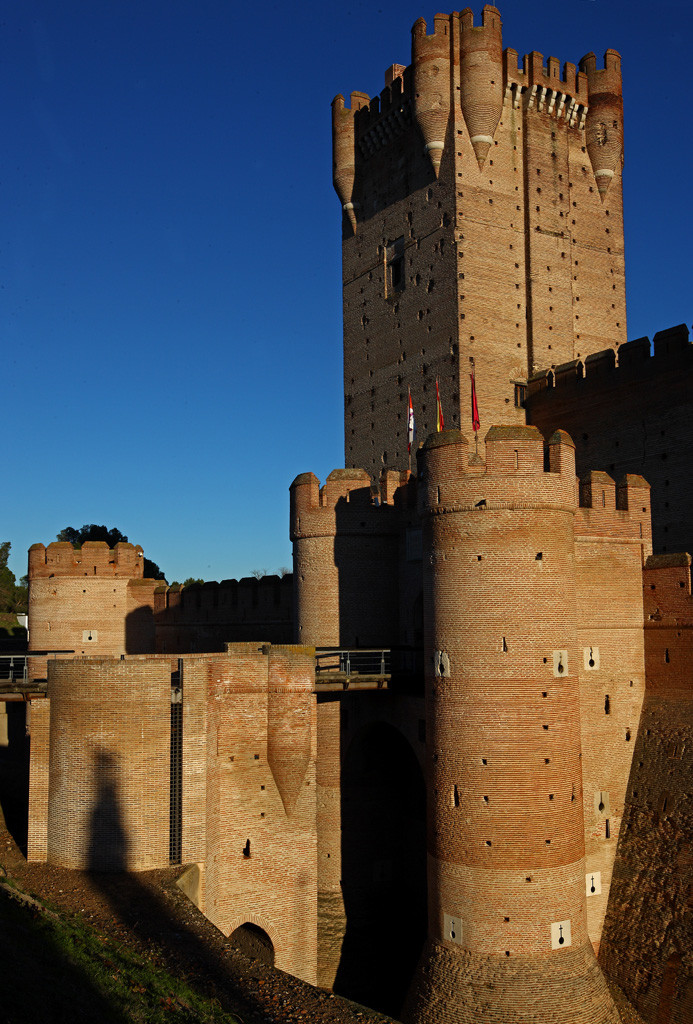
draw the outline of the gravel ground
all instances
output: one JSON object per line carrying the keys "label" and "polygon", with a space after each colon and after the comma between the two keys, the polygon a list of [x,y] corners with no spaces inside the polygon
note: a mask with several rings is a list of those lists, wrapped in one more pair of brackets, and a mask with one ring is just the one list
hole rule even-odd
{"label": "gravel ground", "polygon": [[174,868],[127,875],[96,874],[57,868],[43,864],[28,864],[6,827],[0,811],[0,866],[21,888],[68,915],[80,915],[89,924],[192,983],[197,989],[216,999],[227,1012],[236,1013],[243,1024],[348,1024],[359,1022],[390,1024],[393,1019],[311,986],[244,954],[205,918],[174,884],[183,869]]}

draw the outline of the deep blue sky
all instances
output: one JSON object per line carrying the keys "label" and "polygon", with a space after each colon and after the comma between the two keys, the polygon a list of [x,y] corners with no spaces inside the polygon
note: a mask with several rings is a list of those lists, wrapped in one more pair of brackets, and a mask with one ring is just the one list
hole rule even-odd
{"label": "deep blue sky", "polygon": [[[337,92],[380,92],[386,66],[410,61],[410,27],[421,14],[430,22],[436,10],[411,1],[245,5],[219,0],[18,0],[5,4],[0,22],[0,90],[3,122],[0,281],[6,452],[0,538],[12,540],[12,569],[23,575],[30,543],[51,541],[62,527],[96,521],[120,528],[166,571],[169,581],[193,575],[217,580],[290,564],[288,488],[296,473],[312,469],[321,479],[342,462],[340,208],[331,184],[330,101]],[[616,47],[623,55],[626,146],[625,188],[629,338],[640,337],[689,318],[691,203],[690,56],[693,16],[689,3],[646,4],[640,0],[567,0],[540,4],[513,0],[502,5],[504,45],[576,62],[587,51]]]}

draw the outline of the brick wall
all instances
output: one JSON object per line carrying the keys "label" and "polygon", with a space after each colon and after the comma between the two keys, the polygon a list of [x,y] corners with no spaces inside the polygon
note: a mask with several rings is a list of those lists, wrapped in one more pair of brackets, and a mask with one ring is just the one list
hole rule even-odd
{"label": "brick wall", "polygon": [[273,643],[287,643],[291,641],[293,630],[293,581],[289,574],[283,577],[271,575],[259,579],[251,578],[194,584],[183,588],[158,586],[154,595],[154,612],[157,651],[164,653],[178,653],[223,651],[226,643],[250,640],[259,637]]}
{"label": "brick wall", "polygon": [[27,857],[28,861],[43,862],[47,861],[47,824],[49,793],[49,740],[50,718],[50,699],[35,699],[30,702],[29,713],[31,740],[28,822]]}
{"label": "brick wall", "polygon": [[[49,700],[33,702],[29,858],[62,866],[98,870],[139,870],[167,866],[170,855],[172,792],[170,771],[172,690],[180,690],[183,707],[181,778],[182,813],[181,834],[182,861],[200,866],[199,908],[226,934],[249,921],[265,930],[274,944],[276,966],[315,984],[318,974],[318,931],[317,788],[316,781],[317,710],[314,689],[314,648],[232,643],[225,654],[190,655],[177,659],[159,655],[71,659],[49,665]],[[331,747],[338,759],[325,768],[339,779],[338,748]],[[339,865],[326,884],[338,889]]]}
{"label": "brick wall", "polygon": [[[105,542],[85,542],[79,550],[67,543],[57,542],[48,545],[34,544],[29,553],[29,595],[30,635],[29,651],[63,651],[81,655],[112,655],[150,653],[188,653],[194,651],[222,651],[226,643],[260,637],[270,642],[290,642],[293,631],[293,587],[291,575],[249,578],[170,588],[158,581],[142,579],[142,548],[123,543],[110,550]],[[31,657],[28,670],[32,679],[46,679],[48,657]],[[56,654],[57,658],[73,656]]]}
{"label": "brick wall", "polygon": [[531,998],[535,1016],[545,1015],[556,1003],[570,1020],[618,1020],[595,961],[587,932],[581,758],[578,615],[575,589],[574,522],[577,506],[572,443],[564,434],[552,439],[549,474],[544,471],[544,444],[538,429],[529,427],[494,427],[485,438],[487,465],[469,462],[468,442],[455,430],[435,435],[426,444],[419,504],[424,522],[424,583],[429,825],[429,938],[405,1015],[407,1022],[470,1021],[477,1015],[473,994],[482,983],[493,987],[494,1014],[511,1015]]}
{"label": "brick wall", "polygon": [[615,356],[611,350],[540,373],[529,383],[528,418],[547,438],[559,426],[568,431],[575,441],[578,472],[601,469],[617,479],[628,473],[642,474],[652,487],[652,521],[654,550],[659,553],[693,550],[693,531],[689,441],[693,425],[690,397],[693,386],[693,346],[689,343],[687,326],[681,325],[654,335],[652,355],[649,339],[643,338],[621,345]]}
{"label": "brick wall", "polygon": [[649,522],[650,510],[649,486],[640,477],[629,476],[618,490],[614,482],[606,473],[589,473],[581,482],[581,502],[575,521],[576,595],[578,612],[578,669],[580,688],[580,720],[582,736],[582,764],[587,912],[589,935],[596,952],[599,945],[626,794],[645,687],[642,590],[642,561],[651,551]]}
{"label": "brick wall", "polygon": [[316,823],[316,704],[314,694],[314,654],[310,648],[261,648],[251,644],[230,645],[227,655],[208,659],[207,803],[207,849],[205,914],[227,934],[248,921],[264,929],[274,944],[276,966],[315,984],[317,977],[317,846]]}
{"label": "brick wall", "polygon": [[[75,655],[118,655],[153,650],[153,621],[151,611],[155,581],[142,580],[143,555],[141,547],[122,542],[111,550],[105,542],[86,542],[76,550],[70,543],[54,542],[46,547],[37,543],[29,550],[29,616],[30,628],[29,651],[73,651]],[[47,657],[36,657],[29,660],[30,679],[45,679],[47,675]]]}
{"label": "brick wall", "polygon": [[323,646],[368,647],[397,643],[399,629],[398,567],[400,522],[397,494],[408,478],[398,473],[388,474],[376,503],[371,492],[370,480],[365,470],[333,470],[322,489],[313,473],[300,474],[291,486],[291,536],[294,546],[294,572],[296,592],[296,640]]}
{"label": "brick wall", "polygon": [[317,984],[332,989],[340,961],[346,924],[342,885],[341,774],[341,699],[334,695],[320,695],[317,705],[316,811],[317,839],[318,935],[318,959]]}
{"label": "brick wall", "polygon": [[644,574],[645,638],[647,685],[628,786],[626,809],[619,843],[599,959],[607,975],[620,986],[647,1024],[688,1024],[693,1018],[693,960],[691,952],[693,869],[689,840],[693,834],[693,813],[691,808],[693,695],[690,670],[693,657],[693,603],[691,599],[691,558],[686,555],[649,558]]}
{"label": "brick wall", "polygon": [[[389,69],[381,96],[352,93],[349,107],[339,95],[333,103],[334,184],[343,207],[345,465],[364,467],[375,480],[382,467],[407,467],[406,396],[411,388],[420,439],[436,428],[435,380],[439,380],[447,426],[464,428],[470,420],[470,358],[475,360],[477,392],[484,434],[490,423],[524,423],[515,387],[538,367],[556,365],[626,341],[621,165],[620,61],[615,51],[607,51],[605,69],[598,69],[592,55],[577,68],[531,52],[519,69],[515,50],[502,51],[500,19],[497,9],[486,6],[476,27],[470,11],[436,16],[430,27],[421,18],[413,28],[412,65]],[[599,168],[608,150],[609,167]]]}
{"label": "brick wall", "polygon": [[50,765],[47,817],[47,862],[71,868],[102,870],[141,870],[167,865],[169,853],[169,776],[171,673],[169,660],[134,656],[125,659],[81,658],[49,664],[50,724]]}

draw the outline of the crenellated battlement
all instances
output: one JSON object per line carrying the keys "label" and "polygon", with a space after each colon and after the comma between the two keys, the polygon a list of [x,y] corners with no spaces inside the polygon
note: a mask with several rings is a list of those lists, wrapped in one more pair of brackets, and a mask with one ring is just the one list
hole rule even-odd
{"label": "crenellated battlement", "polygon": [[566,391],[587,395],[593,385],[623,386],[638,380],[654,380],[656,376],[670,371],[683,372],[693,368],[693,346],[690,342],[688,327],[683,324],[655,333],[652,344],[647,336],[625,343],[615,350],[607,349],[591,354],[584,359],[576,359],[536,373],[529,378],[527,400],[530,405],[535,396],[563,401],[567,398]]}
{"label": "crenellated battlement", "polygon": [[552,507],[575,512],[575,537],[594,536],[642,543],[645,556],[651,552],[650,486],[640,475],[627,474],[618,483],[604,471],[592,471],[575,481],[575,444],[565,431],[557,430],[546,445],[539,429],[529,426],[493,426],[485,437],[486,462],[471,454],[469,443],[461,431],[451,430],[431,435],[421,453],[424,468],[420,476],[419,512],[423,515],[460,511],[477,511],[481,514],[513,508],[534,509],[541,515],[541,508]]}
{"label": "crenellated battlement", "polygon": [[143,550],[141,546],[123,542],[118,543],[112,550],[105,541],[85,541],[80,548],[74,548],[70,542],[51,542],[47,547],[40,543],[32,545],[29,551],[29,578],[33,579],[60,576],[68,577],[83,576],[95,576],[143,578]]}
{"label": "crenellated battlement", "polygon": [[[186,586],[176,585],[169,587],[161,586],[156,589],[154,599],[154,609],[157,613],[172,612],[183,618],[207,617],[222,621],[239,609],[263,608],[275,606],[290,607],[292,582],[291,574],[283,575],[270,574],[259,578],[251,577],[190,584]],[[168,624],[174,620],[170,616]]]}
{"label": "crenellated battlement", "polygon": [[627,474],[617,482],[608,473],[601,471],[592,471],[579,478],[579,503],[575,523],[575,539],[598,538],[620,541],[629,541],[642,544],[643,559],[652,553],[652,544],[650,484],[642,477],[636,474]]}
{"label": "crenellated battlement", "polygon": [[[520,425],[495,425],[490,428],[484,438],[486,461],[471,452],[468,438],[458,429],[450,429],[431,434],[426,441],[420,454],[454,446],[458,453],[455,462],[455,471],[461,474],[476,477],[495,475],[542,475],[546,473],[545,441],[537,427]],[[556,431],[549,444],[554,460],[554,465],[562,468],[547,472],[574,473],[574,463],[571,464],[570,454],[575,447],[569,435],[564,431]],[[559,450],[564,458],[557,457]]]}
{"label": "crenellated battlement", "polygon": [[602,201],[622,157],[622,115],[620,57],[616,50],[606,50],[603,67],[598,69],[595,54],[587,54],[578,65],[533,51],[525,55],[520,69],[517,50],[503,49],[501,12],[495,6],[485,5],[477,25],[471,8],[449,14],[435,14],[431,30],[422,17],[412,27],[411,63],[391,65],[385,72],[385,87],[378,96],[352,91],[349,107],[340,93],[332,103],[334,186],[354,232],[358,222],[359,161],[367,161],[405,134],[413,141],[417,132],[435,176],[439,176],[451,119],[461,112],[480,171],[494,143],[504,106],[547,115],[585,133],[587,146]]}
{"label": "crenellated battlement", "polygon": [[520,71],[518,52],[512,48],[506,48],[504,52],[504,72],[506,84],[506,99],[509,90],[514,84],[524,89],[535,86],[550,92],[568,95],[558,107],[563,114],[566,102],[572,100],[587,105],[588,98],[587,75],[579,71],[576,64],[564,61],[562,72],[560,59],[550,56],[544,61],[543,55],[536,51],[524,55],[522,68]]}
{"label": "crenellated battlement", "polygon": [[408,472],[386,471],[382,474],[379,489],[371,486],[370,476],[364,469],[333,469],[323,486],[313,473],[302,473],[291,484],[291,540],[306,536],[332,534],[337,530],[338,520],[340,532],[353,530],[359,533],[391,531],[395,528],[394,510],[405,505],[408,500],[407,492],[410,476]]}
{"label": "crenellated battlement", "polygon": [[684,625],[691,629],[693,625],[693,605],[691,567],[693,559],[689,553],[674,553],[676,554],[650,556],[646,559],[643,575],[643,597],[646,626],[657,627]]}
{"label": "crenellated battlement", "polygon": [[572,63],[565,61],[561,77],[560,62],[556,57],[549,57],[545,65],[542,53],[535,51],[523,56],[523,69],[519,69],[517,51],[508,47],[504,52],[503,59],[505,88],[504,103],[510,103],[516,110],[522,106],[527,111],[545,112],[559,120],[563,119],[568,127],[582,130],[585,126],[589,103],[587,76]]}

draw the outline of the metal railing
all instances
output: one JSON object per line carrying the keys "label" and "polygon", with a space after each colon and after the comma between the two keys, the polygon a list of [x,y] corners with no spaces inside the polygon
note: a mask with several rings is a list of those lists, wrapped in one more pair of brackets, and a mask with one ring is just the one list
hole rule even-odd
{"label": "metal railing", "polygon": [[0,654],[0,689],[6,694],[16,688],[16,692],[25,692],[29,690],[39,692],[45,692],[46,686],[46,678],[29,677],[28,667],[30,658],[46,658],[50,661],[60,655],[70,655],[75,654],[75,650],[37,650],[24,653]]}
{"label": "metal railing", "polygon": [[316,682],[330,674],[336,674],[348,677],[357,676],[366,676],[385,677],[391,675],[391,649],[354,649],[322,648],[316,650]]}
{"label": "metal railing", "polygon": [[12,654],[10,655],[0,655],[0,683],[11,684],[15,683],[24,685],[28,684],[27,654]]}

